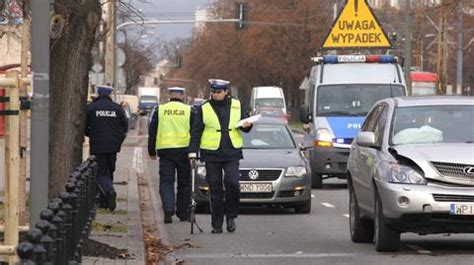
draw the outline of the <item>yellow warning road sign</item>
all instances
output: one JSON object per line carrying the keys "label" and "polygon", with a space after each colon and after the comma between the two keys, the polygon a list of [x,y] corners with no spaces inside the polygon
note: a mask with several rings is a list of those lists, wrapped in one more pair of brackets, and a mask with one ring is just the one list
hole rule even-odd
{"label": "yellow warning road sign", "polygon": [[347,0],[346,4],[336,20],[330,32],[326,38],[322,46],[323,49],[354,48],[390,48],[392,44],[376,18],[372,10],[366,0]]}

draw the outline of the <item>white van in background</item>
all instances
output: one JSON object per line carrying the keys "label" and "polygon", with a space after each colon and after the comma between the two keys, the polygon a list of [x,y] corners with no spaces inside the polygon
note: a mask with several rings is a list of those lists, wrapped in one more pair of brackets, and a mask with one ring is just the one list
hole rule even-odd
{"label": "white van in background", "polygon": [[261,86],[257,87],[253,87],[250,102],[250,106],[253,112],[260,108],[277,108],[282,110],[286,116],[287,111],[285,99],[282,87],[270,86]]}

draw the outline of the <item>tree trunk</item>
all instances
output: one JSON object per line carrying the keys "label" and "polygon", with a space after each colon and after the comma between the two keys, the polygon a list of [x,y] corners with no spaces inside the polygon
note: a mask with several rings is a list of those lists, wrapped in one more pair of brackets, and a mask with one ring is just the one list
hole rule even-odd
{"label": "tree trunk", "polygon": [[55,0],[52,21],[51,43],[50,50],[50,130],[50,156],[49,169],[50,174],[49,191],[49,197],[57,195],[63,188],[66,181],[73,168],[81,163],[82,157],[82,142],[83,144],[88,82],[88,73],[92,65],[91,51],[96,39],[96,31],[100,21],[101,7],[98,0]]}

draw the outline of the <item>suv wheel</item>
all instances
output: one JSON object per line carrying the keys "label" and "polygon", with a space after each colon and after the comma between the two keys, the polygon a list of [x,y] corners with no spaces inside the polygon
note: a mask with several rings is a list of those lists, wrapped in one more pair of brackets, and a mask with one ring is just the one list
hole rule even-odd
{"label": "suv wheel", "polygon": [[374,237],[374,224],[371,220],[365,219],[360,218],[360,211],[356,197],[354,189],[351,184],[349,186],[349,193],[350,197],[349,210],[349,219],[350,233],[352,241],[358,243],[365,243],[372,242]]}
{"label": "suv wheel", "polygon": [[399,251],[400,241],[400,233],[388,227],[384,221],[383,211],[383,207],[380,199],[378,194],[376,192],[375,196],[374,217],[375,242],[375,247],[376,251],[381,252],[394,252]]}

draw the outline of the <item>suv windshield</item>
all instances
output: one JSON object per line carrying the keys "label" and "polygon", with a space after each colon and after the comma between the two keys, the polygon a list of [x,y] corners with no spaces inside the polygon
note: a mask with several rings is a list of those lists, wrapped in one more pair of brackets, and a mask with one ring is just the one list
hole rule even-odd
{"label": "suv windshield", "polygon": [[286,126],[281,124],[254,124],[252,130],[248,133],[244,133],[242,134],[244,142],[243,149],[291,149],[296,148],[293,140]]}
{"label": "suv windshield", "polygon": [[405,96],[405,90],[403,86],[397,85],[366,84],[351,84],[349,85],[333,85],[321,86],[318,88],[317,105],[317,116],[366,116],[368,112],[374,104],[376,102],[382,99],[390,97]]}
{"label": "suv windshield", "polygon": [[258,108],[264,107],[279,108],[284,108],[284,102],[282,98],[259,98],[255,100],[255,107]]}
{"label": "suv windshield", "polygon": [[393,123],[391,131],[391,145],[419,144],[434,143],[474,143],[474,123],[471,121],[474,116],[474,106],[421,106],[419,107],[400,107],[395,109],[393,119]]}

